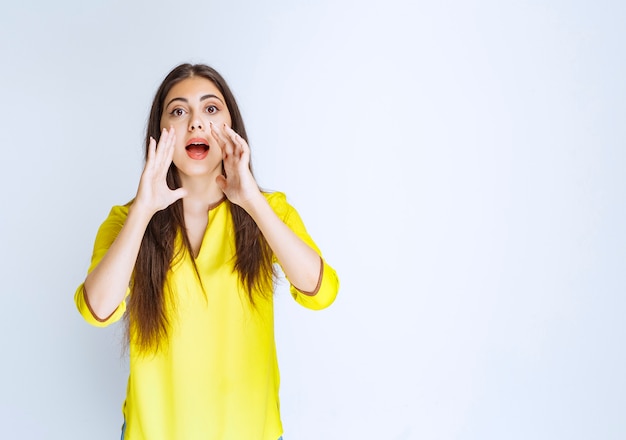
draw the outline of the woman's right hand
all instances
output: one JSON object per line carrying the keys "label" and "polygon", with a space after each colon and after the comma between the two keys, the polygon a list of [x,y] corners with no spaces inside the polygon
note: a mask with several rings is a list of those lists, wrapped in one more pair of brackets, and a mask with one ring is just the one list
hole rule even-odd
{"label": "woman's right hand", "polygon": [[139,186],[135,200],[131,206],[125,222],[119,233],[105,255],[95,268],[88,275],[84,284],[84,291],[85,297],[92,311],[97,319],[101,320],[111,315],[124,299],[131,277],[140,247],[147,225],[154,214],[170,205],[187,194],[186,190],[182,188],[172,190],[167,186],[166,179],[167,173],[172,162],[176,137],[173,127],[169,130],[163,129],[158,145],[154,139],[150,140],[146,164],[141,177]]}
{"label": "woman's right hand", "polygon": [[154,138],[150,138],[146,163],[142,173],[136,197],[133,206],[141,209],[151,216],[157,212],[166,208],[173,203],[187,195],[187,191],[183,188],[173,190],[168,187],[166,180],[167,173],[172,162],[176,137],[174,128],[170,127],[169,132],[165,127],[162,131],[158,144]]}

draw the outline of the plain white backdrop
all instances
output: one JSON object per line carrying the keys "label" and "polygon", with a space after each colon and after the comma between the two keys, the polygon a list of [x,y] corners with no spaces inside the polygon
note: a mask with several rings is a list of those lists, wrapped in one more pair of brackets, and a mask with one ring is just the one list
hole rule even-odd
{"label": "plain white backdrop", "polygon": [[86,274],[97,229],[111,207],[133,198],[142,167],[142,140],[151,97],[165,74],[180,62],[205,62],[222,71],[238,98],[247,125],[258,181],[264,188],[285,191],[343,283],[337,302],[327,310],[314,313],[295,304],[282,284],[276,296],[276,333],[282,377],[281,400],[286,440],[393,439],[626,439],[626,176],[626,5],[620,1],[370,0],[272,1],[36,1],[4,4],[0,15],[1,58],[0,161],[1,314],[0,421],[2,439],[118,439],[128,369],[120,344],[121,328],[93,329],[77,314],[72,295]]}

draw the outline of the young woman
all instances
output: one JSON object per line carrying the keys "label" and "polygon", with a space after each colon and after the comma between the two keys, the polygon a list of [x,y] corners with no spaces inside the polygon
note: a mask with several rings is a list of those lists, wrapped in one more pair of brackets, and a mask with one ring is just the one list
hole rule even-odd
{"label": "young woman", "polygon": [[130,356],[130,372],[123,411],[125,423],[121,436],[127,440],[191,440],[195,439],[234,440],[278,440],[282,434],[278,396],[279,380],[273,322],[273,301],[274,263],[280,264],[296,301],[309,309],[321,309],[332,304],[340,285],[335,272],[322,258],[295,209],[287,203],[284,193],[262,193],[251,172],[250,151],[242,118],[232,93],[223,78],[209,66],[182,64],[168,74],[155,95],[149,118],[146,139],[146,162],[135,198],[129,204],[114,207],[98,231],[88,275],[76,291],[75,302],[82,316],[92,325],[105,326],[125,317]]}

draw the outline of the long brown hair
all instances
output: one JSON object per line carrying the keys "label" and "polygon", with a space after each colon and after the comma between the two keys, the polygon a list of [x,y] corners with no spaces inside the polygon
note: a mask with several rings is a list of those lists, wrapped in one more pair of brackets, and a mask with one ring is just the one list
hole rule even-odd
{"label": "long brown hair", "polygon": [[[186,231],[182,198],[153,216],[146,229],[138,255],[133,276],[126,320],[127,340],[135,345],[141,353],[157,352],[167,340],[169,323],[165,304],[173,299],[165,297],[164,286],[173,260],[179,252],[192,253],[189,239]],[[271,249],[254,221],[244,209],[225,200],[229,207],[234,227],[236,256],[233,267],[246,291],[251,304],[255,305],[255,297],[271,295],[274,274]],[[203,77],[213,82],[222,94],[231,117],[232,129],[248,142],[248,138],[240,111],[231,91],[223,77],[211,67],[200,64],[181,64],[173,69],[165,78],[156,92],[148,119],[145,146],[146,158],[150,138],[159,139],[161,133],[160,124],[165,99],[171,88],[182,80],[195,76]],[[171,163],[166,180],[171,190],[182,186],[177,168]],[[175,250],[176,234],[180,231],[184,248]],[[202,267],[195,267],[197,276],[202,271]]]}

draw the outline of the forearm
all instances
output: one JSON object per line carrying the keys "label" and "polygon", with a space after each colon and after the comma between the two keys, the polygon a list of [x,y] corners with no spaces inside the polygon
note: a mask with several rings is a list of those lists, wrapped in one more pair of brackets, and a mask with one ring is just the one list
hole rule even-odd
{"label": "forearm", "polygon": [[314,292],[318,285],[322,262],[317,252],[295,234],[276,214],[263,195],[259,192],[259,196],[250,201],[244,208],[255,221],[278,260],[286,276],[293,285],[303,293]]}
{"label": "forearm", "polygon": [[143,236],[152,215],[143,210],[131,206],[125,222],[118,235],[100,262],[88,275],[84,283],[84,293],[92,311],[98,318],[103,319],[110,316],[124,299],[133,271]]}

